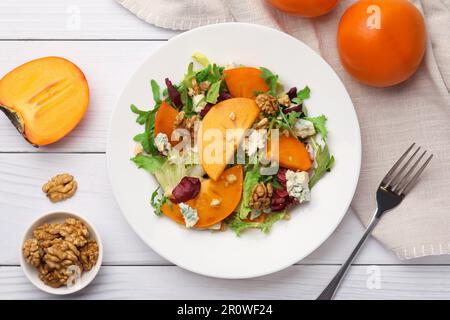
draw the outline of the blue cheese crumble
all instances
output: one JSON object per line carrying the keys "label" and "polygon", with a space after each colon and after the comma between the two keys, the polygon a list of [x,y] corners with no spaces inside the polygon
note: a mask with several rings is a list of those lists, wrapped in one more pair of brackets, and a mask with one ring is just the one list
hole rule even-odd
{"label": "blue cheese crumble", "polygon": [[179,206],[185,222],[185,226],[188,228],[192,228],[197,223],[199,219],[197,210],[184,203],[179,203]]}
{"label": "blue cheese crumble", "polygon": [[309,174],[305,171],[299,172],[295,172],[289,169],[286,173],[286,185],[289,195],[297,199],[301,203],[308,201],[310,201],[311,196],[309,186]]}
{"label": "blue cheese crumble", "polygon": [[205,108],[207,104],[206,99],[204,94],[197,94],[199,95],[194,95],[192,99],[194,111],[197,113],[201,113],[204,108]]}
{"label": "blue cheese crumble", "polygon": [[266,138],[266,131],[264,130],[253,130],[249,136],[248,139],[247,146],[246,144],[247,153],[250,158],[255,156],[258,150],[262,150],[265,146]]}
{"label": "blue cheese crumble", "polygon": [[156,137],[155,138],[155,145],[160,153],[166,156],[167,156],[170,151],[171,147],[168,137],[165,133],[158,133]]}
{"label": "blue cheese crumble", "polygon": [[314,126],[314,125],[311,121],[303,119],[300,119],[296,121],[296,122],[293,129],[294,129],[295,134],[303,139],[315,135],[316,133]]}

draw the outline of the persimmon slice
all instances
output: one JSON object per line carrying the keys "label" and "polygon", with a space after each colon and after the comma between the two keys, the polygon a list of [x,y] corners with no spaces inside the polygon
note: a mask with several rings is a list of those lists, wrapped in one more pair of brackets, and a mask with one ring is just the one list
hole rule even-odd
{"label": "persimmon slice", "polygon": [[225,76],[225,81],[229,90],[231,95],[234,97],[255,98],[255,92],[267,92],[269,89],[264,79],[261,77],[262,71],[259,69],[251,67],[240,67],[222,71]]}
{"label": "persimmon slice", "polygon": [[174,122],[178,113],[179,112],[167,103],[168,102],[163,101],[160,106],[156,114],[155,120],[154,133],[155,137],[159,133],[163,133],[167,135],[172,145],[176,145],[177,141],[172,141],[171,138],[174,127]]}
{"label": "persimmon slice", "polygon": [[[279,151],[278,160],[280,165],[287,168],[294,170],[306,171],[311,168],[312,164],[309,154],[304,144],[298,140],[294,137],[290,136],[289,137],[283,136],[279,136]],[[272,154],[271,147],[270,149],[271,143],[268,143],[268,153],[271,158],[276,158],[276,155]]]}
{"label": "persimmon slice", "polygon": [[[203,168],[210,178],[217,180],[227,165],[228,161],[234,154],[238,145],[244,137],[247,129],[249,129],[255,121],[260,111],[254,100],[246,98],[232,98],[223,101],[213,106],[203,119],[199,132],[199,139],[200,160]],[[227,138],[227,132],[232,135]]]}
{"label": "persimmon slice", "polygon": [[[217,180],[207,179],[202,181],[200,192],[197,197],[186,202],[189,206],[197,210],[199,218],[195,228],[206,228],[219,222],[229,216],[238,205],[241,199],[243,182],[243,171],[242,166],[236,165],[224,171]],[[180,211],[178,204],[170,203],[172,204],[165,203],[161,208],[163,213],[170,218],[181,224],[184,224],[184,219]],[[219,201],[219,205],[211,205],[214,199]]]}
{"label": "persimmon slice", "polygon": [[4,76],[0,81],[0,109],[5,112],[8,117],[27,141],[36,146],[48,145],[61,139],[75,128],[86,112],[89,101],[89,89],[87,81],[82,71],[73,63],[63,58],[57,57],[44,57],[21,65]]}

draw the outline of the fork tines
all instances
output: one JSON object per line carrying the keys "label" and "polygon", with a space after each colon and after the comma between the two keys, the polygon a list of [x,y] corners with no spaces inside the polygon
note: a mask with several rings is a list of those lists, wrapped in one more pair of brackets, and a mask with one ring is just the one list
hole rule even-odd
{"label": "fork tines", "polygon": [[[391,191],[399,195],[404,195],[408,193],[431,160],[434,154],[429,155],[425,161],[422,161],[427,152],[426,150],[419,153],[421,147],[414,148],[416,143],[413,143],[399,159],[389,171],[382,181],[381,186],[382,187]],[[412,155],[408,157],[413,149]],[[418,167],[421,162],[424,163],[419,167]]]}

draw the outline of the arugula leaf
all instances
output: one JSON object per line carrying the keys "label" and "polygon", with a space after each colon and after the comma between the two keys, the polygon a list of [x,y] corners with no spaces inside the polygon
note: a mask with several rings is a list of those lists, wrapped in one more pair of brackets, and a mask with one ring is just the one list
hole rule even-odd
{"label": "arugula leaf", "polygon": [[278,82],[278,75],[273,74],[269,69],[262,67],[260,67],[261,72],[262,70],[261,76],[266,82],[269,87],[269,93],[274,96],[278,95],[277,94]]}
{"label": "arugula leaf", "polygon": [[208,77],[211,73],[211,69],[212,67],[213,66],[209,65],[207,67],[197,72],[195,76],[197,81],[199,83],[204,81],[208,79]]}
{"label": "arugula leaf", "polygon": [[293,111],[289,113],[288,113],[287,117],[288,121],[290,127],[293,127],[302,114],[302,112]]}
{"label": "arugula leaf", "polygon": [[311,188],[323,177],[326,172],[330,171],[334,164],[335,160],[334,156],[331,155],[327,143],[323,146],[319,146],[315,140],[311,138],[311,144],[315,152],[315,159],[317,166],[314,170],[311,178],[309,182],[309,187]]}
{"label": "arugula leaf", "polygon": [[144,133],[137,134],[137,135],[133,137],[133,140],[138,143],[140,143],[145,152],[150,153],[151,148],[150,143],[150,138],[147,132],[142,132]]}
{"label": "arugula leaf", "polygon": [[130,160],[134,162],[138,168],[141,168],[153,174],[159,170],[162,166],[164,164],[165,160],[162,156],[152,156],[139,154],[132,158]]}
{"label": "arugula leaf", "polygon": [[153,98],[156,104],[160,104],[161,102],[160,92],[160,88],[158,84],[155,80],[152,79],[150,83],[151,83],[151,87],[153,96]]}
{"label": "arugula leaf", "polygon": [[168,199],[163,195],[159,193],[160,187],[158,187],[152,194],[150,203],[154,210],[155,215],[160,216],[162,215],[161,206],[165,203],[166,203]]}
{"label": "arugula leaf", "polygon": [[328,131],[326,127],[326,125],[327,119],[325,115],[320,115],[322,116],[314,117],[305,117],[304,119],[312,122],[317,132],[319,132],[323,139],[325,140],[327,139]]}
{"label": "arugula leaf", "polygon": [[192,58],[197,62],[201,64],[202,66],[206,67],[211,64],[210,63],[207,57],[203,54],[199,52],[195,52],[194,54],[193,52]]}
{"label": "arugula leaf", "polygon": [[220,88],[222,81],[220,80],[212,84],[211,85],[207,93],[206,97],[206,101],[215,105],[219,96],[220,90]]}
{"label": "arugula leaf", "polygon": [[284,113],[282,111],[280,105],[279,108],[279,114],[280,114],[283,121],[284,122],[278,122],[278,124],[282,126],[284,128],[288,130],[291,135],[297,139],[299,139],[298,138],[293,129],[288,119]]}
{"label": "arugula leaf", "polygon": [[136,122],[142,125],[146,122],[150,112],[148,111],[144,111],[140,110],[133,104],[131,104],[130,107],[131,111],[136,114],[138,115]]}
{"label": "arugula leaf", "polygon": [[297,97],[293,99],[292,98],[292,102],[297,103],[295,104],[300,104],[305,100],[309,98],[310,98],[310,89],[307,85],[305,88],[301,90],[297,93]]}
{"label": "arugula leaf", "polygon": [[209,64],[207,67],[197,72],[195,76],[198,83],[200,83],[207,80],[211,83],[214,83],[220,80],[222,80],[223,76],[223,72],[224,68],[220,67],[215,64]]}
{"label": "arugula leaf", "polygon": [[241,204],[239,212],[239,217],[243,219],[247,217],[251,210],[248,204],[249,204],[250,197],[251,195],[251,191],[253,187],[259,180],[261,176],[260,172],[259,167],[258,165],[254,165],[252,170],[246,172],[243,185],[243,195]]}
{"label": "arugula leaf", "polygon": [[285,218],[286,214],[285,212],[279,212],[267,214],[265,219],[263,222],[249,221],[244,221],[236,214],[233,220],[228,221],[229,228],[235,232],[237,236],[240,236],[243,231],[250,228],[259,229],[263,232],[267,234],[270,230],[274,223],[281,220]]}

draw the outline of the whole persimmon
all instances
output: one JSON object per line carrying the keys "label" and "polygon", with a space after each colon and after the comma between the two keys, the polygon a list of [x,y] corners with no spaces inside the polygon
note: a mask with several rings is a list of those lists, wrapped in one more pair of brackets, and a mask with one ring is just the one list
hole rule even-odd
{"label": "whole persimmon", "polygon": [[361,82],[372,86],[383,87],[395,85],[408,79],[416,72],[424,56],[426,48],[426,29],[424,19],[421,13],[413,4],[406,0],[360,0],[347,9],[340,21],[337,37],[337,45],[341,60],[346,70],[354,77]]}
{"label": "whole persimmon", "polygon": [[326,14],[336,7],[338,0],[268,0],[270,4],[279,9],[286,12],[306,17],[315,17],[320,16]]}

